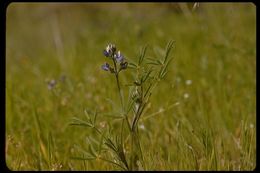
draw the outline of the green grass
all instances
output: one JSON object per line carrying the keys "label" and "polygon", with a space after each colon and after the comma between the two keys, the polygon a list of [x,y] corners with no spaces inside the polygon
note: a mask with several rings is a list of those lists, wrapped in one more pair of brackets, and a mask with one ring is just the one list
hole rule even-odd
{"label": "green grass", "polygon": [[[133,59],[137,58],[140,48],[148,44],[147,56],[156,58],[170,39],[175,40],[175,48],[171,54],[174,58],[165,80],[161,82],[151,98],[150,103],[144,117],[141,121],[145,128],[140,132],[144,158],[147,170],[253,170],[256,165],[256,8],[253,4],[229,3],[200,3],[198,8],[194,11],[190,11],[165,4],[106,4],[29,4],[13,3],[7,8],[6,39],[6,162],[9,169],[14,170],[116,170],[117,168],[100,160],[88,161],[73,160],[70,156],[78,156],[83,154],[77,150],[77,146],[88,149],[89,145],[87,137],[95,137],[95,133],[83,128],[68,126],[70,120],[73,116],[84,118],[84,108],[99,109],[103,114],[115,109],[106,99],[116,100],[120,105],[114,79],[100,68],[105,60],[101,52],[109,42],[114,42],[127,57]],[[55,92],[48,90],[46,80],[54,79],[58,80],[63,75],[67,76],[65,82],[59,82]],[[130,73],[126,72],[120,78],[126,84],[131,78]],[[109,121],[109,117],[104,115],[97,118],[97,122],[102,123]],[[186,84],[188,80],[192,81],[191,85]],[[160,113],[153,114],[161,110],[165,110]]]}

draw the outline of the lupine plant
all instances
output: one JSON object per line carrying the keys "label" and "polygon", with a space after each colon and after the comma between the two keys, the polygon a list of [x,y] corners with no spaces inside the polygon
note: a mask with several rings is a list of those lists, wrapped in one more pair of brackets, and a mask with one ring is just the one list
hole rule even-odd
{"label": "lupine plant", "polygon": [[[96,160],[98,159],[113,164],[122,170],[145,170],[146,166],[144,159],[143,151],[138,129],[140,120],[142,118],[151,96],[158,83],[164,78],[168,71],[169,65],[173,58],[170,57],[170,52],[173,47],[173,41],[170,41],[167,46],[163,57],[159,59],[147,58],[145,57],[147,49],[147,46],[143,48],[136,62],[125,58],[123,54],[119,51],[117,51],[117,47],[113,44],[108,44],[103,53],[106,58],[107,62],[100,68],[110,73],[115,79],[117,87],[117,90],[120,101],[121,108],[119,118],[121,127],[119,131],[113,131],[114,126],[109,126],[106,128],[99,127],[97,121],[98,111],[92,111],[86,110],[85,113],[87,117],[87,120],[82,120],[74,117],[70,125],[82,126],[93,129],[96,133],[100,135],[99,142],[95,139],[89,140],[90,143],[89,152],[79,148],[83,155],[74,157],[73,155],[72,159],[87,160]],[[122,85],[119,77],[124,70],[132,70],[134,78],[132,82],[126,86],[129,87],[128,98],[125,105],[125,100],[126,98],[122,89]]]}

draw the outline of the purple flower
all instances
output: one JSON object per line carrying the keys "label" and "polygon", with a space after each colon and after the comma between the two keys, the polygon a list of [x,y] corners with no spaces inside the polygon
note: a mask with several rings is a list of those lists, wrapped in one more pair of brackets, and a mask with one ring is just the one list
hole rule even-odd
{"label": "purple flower", "polygon": [[113,44],[109,44],[107,48],[109,48],[113,54],[116,52],[116,46]]}
{"label": "purple flower", "polygon": [[104,51],[103,50],[103,54],[107,57],[113,57],[111,56],[115,53],[116,49],[116,46],[113,44],[108,44],[108,45]]}
{"label": "purple flower", "polygon": [[106,57],[109,57],[110,54],[109,53],[107,50],[104,50],[103,53]]}
{"label": "purple flower", "polygon": [[56,80],[52,79],[52,80],[48,82],[48,89],[51,90],[55,87],[56,83],[57,83]]}
{"label": "purple flower", "polygon": [[101,68],[106,71],[109,71],[110,69],[110,67],[108,63],[105,63],[104,66],[103,64]]}
{"label": "purple flower", "polygon": [[[120,71],[126,69],[128,64],[125,60],[124,56],[122,55],[120,51],[117,51],[117,49],[115,45],[113,44],[108,44],[106,48],[103,51],[104,56],[111,58],[113,61],[115,64],[115,62],[119,64],[120,65],[114,64],[116,66],[114,68],[110,66],[107,62],[101,66],[102,69],[106,71],[111,71],[109,72],[118,74],[119,72]],[[116,69],[118,68],[119,70]]]}
{"label": "purple flower", "polygon": [[116,53],[114,57],[115,57],[116,61],[121,63],[122,62],[124,61],[124,57],[120,52],[119,50],[118,53]]}
{"label": "purple flower", "polygon": [[127,68],[128,64],[127,62],[121,62],[120,65],[120,70],[123,70]]}

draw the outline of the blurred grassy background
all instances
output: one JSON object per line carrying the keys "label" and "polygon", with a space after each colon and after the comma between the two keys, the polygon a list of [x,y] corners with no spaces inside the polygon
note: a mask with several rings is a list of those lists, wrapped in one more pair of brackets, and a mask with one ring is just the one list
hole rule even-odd
{"label": "blurred grassy background", "polygon": [[[98,160],[89,162],[82,162],[68,159],[70,156],[78,154],[73,145],[78,144],[87,148],[86,138],[90,133],[89,131],[67,126],[72,116],[82,116],[83,109],[87,107],[93,108],[97,106],[100,111],[107,112],[113,108],[107,103],[106,98],[117,99],[116,86],[112,77],[99,68],[106,61],[101,52],[109,42],[115,43],[127,58],[135,59],[142,46],[149,45],[147,57],[156,57],[171,39],[176,41],[175,48],[172,54],[174,58],[169,73],[152,97],[150,105],[145,115],[164,109],[169,105],[176,104],[173,108],[166,111],[142,122],[145,128],[142,133],[148,170],[251,170],[255,168],[256,162],[256,12],[256,6],[251,3],[199,3],[198,7],[193,9],[194,3],[58,3],[11,3],[7,8],[6,33],[6,165],[13,170],[114,170],[114,167]],[[59,80],[62,75],[66,77],[65,82],[60,82],[55,93],[48,90],[46,81],[53,79]],[[130,72],[125,72],[121,79],[126,83],[131,80]],[[100,117],[99,121],[106,121],[106,117]]]}

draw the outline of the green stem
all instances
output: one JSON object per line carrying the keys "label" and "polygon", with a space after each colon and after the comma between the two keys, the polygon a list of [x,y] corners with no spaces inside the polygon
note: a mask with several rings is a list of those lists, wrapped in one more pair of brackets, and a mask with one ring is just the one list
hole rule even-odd
{"label": "green stem", "polygon": [[112,59],[113,61],[115,71],[115,75],[117,84],[118,90],[120,96],[120,100],[122,108],[123,109],[124,108],[123,103],[123,97],[121,91],[119,80],[119,70],[118,72],[117,67],[115,59]]}
{"label": "green stem", "polygon": [[[124,111],[123,96],[121,90],[119,79],[119,71],[117,69],[116,63],[114,59],[113,58],[113,62],[115,71],[115,76],[118,90],[120,98],[121,106],[123,111]],[[125,115],[125,119],[126,119],[129,130],[131,129],[130,126],[129,120],[128,119],[126,115],[124,114]]]}
{"label": "green stem", "polygon": [[[125,113],[123,100],[123,96],[120,85],[119,78],[119,72],[121,71],[118,71],[115,59],[113,59],[113,61],[115,72],[115,76],[118,90],[120,99],[121,106],[122,110],[124,113],[125,119],[127,123],[129,129],[131,132],[131,129],[129,121],[126,114]],[[123,132],[124,122],[124,118],[122,121],[121,128],[120,137],[122,148],[124,148],[123,145]],[[124,163],[127,168],[128,169],[129,169],[128,166],[127,162],[124,158]],[[123,150],[122,152],[124,152]]]}
{"label": "green stem", "polygon": [[139,136],[138,127],[137,128],[136,134],[137,138],[137,142],[140,153],[142,164],[144,166],[145,166],[144,163],[144,159],[142,150]]}
{"label": "green stem", "polygon": [[120,99],[122,110],[124,110],[123,98],[120,86],[119,81],[119,77],[117,71],[115,75],[116,79],[117,85],[120,98]]}
{"label": "green stem", "polygon": [[[139,170],[138,169],[137,161],[141,159],[142,159],[142,152],[141,154],[142,150],[140,148],[140,143],[138,134],[137,129],[134,129],[131,133],[131,148],[132,152],[131,150],[130,166],[130,170],[137,171],[135,170]],[[139,157],[140,155],[141,157],[141,158]]]}

